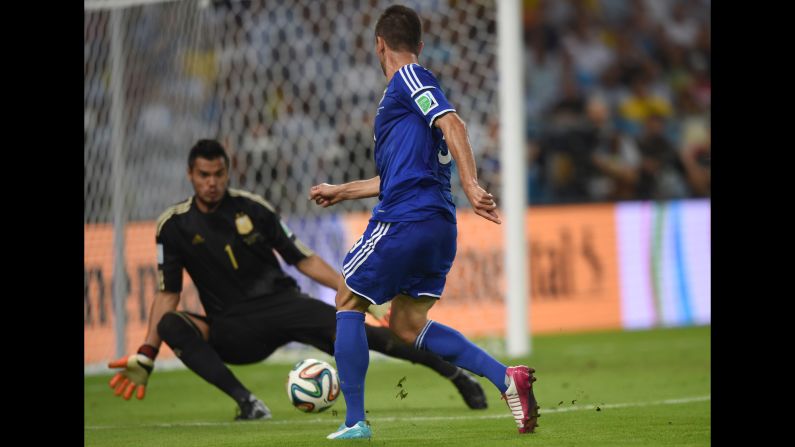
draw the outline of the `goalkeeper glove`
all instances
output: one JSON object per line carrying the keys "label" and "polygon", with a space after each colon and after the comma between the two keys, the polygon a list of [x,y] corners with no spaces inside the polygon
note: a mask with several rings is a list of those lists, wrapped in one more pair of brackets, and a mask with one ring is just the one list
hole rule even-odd
{"label": "goalkeeper glove", "polygon": [[154,358],[156,357],[158,350],[150,345],[142,345],[137,352],[138,353],[123,357],[108,364],[108,368],[125,368],[116,374],[109,382],[110,387],[115,389],[115,396],[123,396],[125,400],[129,400],[137,387],[136,397],[140,400],[144,398],[148,379],[153,370],[154,364]]}

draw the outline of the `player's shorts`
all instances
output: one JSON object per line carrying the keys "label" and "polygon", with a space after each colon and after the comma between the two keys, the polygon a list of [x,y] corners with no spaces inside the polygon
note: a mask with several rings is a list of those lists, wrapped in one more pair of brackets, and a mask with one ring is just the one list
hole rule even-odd
{"label": "player's shorts", "polygon": [[375,304],[382,304],[401,294],[413,297],[429,297],[440,298],[445,285],[446,276],[452,265],[456,252],[457,225],[442,216],[431,220],[410,222],[382,222],[371,220],[363,235],[354,245],[344,259],[342,271],[346,284],[350,290]]}
{"label": "player's shorts", "polygon": [[302,293],[296,288],[291,287],[281,292],[259,299],[241,303],[230,308],[221,314],[210,317],[189,313],[209,324],[209,343],[225,363],[234,364],[248,364],[261,361],[268,357],[278,348],[292,341],[296,341],[313,346],[333,356],[336,327],[336,311],[334,307]]}

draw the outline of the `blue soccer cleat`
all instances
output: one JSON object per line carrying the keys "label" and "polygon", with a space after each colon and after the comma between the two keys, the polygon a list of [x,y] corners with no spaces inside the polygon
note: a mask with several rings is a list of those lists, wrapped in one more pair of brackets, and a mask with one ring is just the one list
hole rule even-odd
{"label": "blue soccer cleat", "polygon": [[327,439],[370,439],[372,435],[369,425],[364,421],[360,421],[351,427],[347,427],[344,422],[340,426],[337,431],[327,436]]}

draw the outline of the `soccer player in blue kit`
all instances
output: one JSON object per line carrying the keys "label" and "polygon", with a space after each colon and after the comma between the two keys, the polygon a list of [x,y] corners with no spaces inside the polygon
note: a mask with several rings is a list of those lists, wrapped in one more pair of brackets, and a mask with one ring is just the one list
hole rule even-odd
{"label": "soccer player in blue kit", "polygon": [[457,163],[462,186],[474,212],[485,219],[500,224],[493,196],[479,186],[474,159],[464,123],[448,101],[433,74],[417,62],[422,48],[420,20],[415,10],[396,4],[386,9],[377,21],[375,31],[375,50],[387,81],[387,87],[379,104],[374,124],[375,158],[378,177],[339,185],[322,184],[311,187],[309,199],[325,208],[344,200],[378,196],[379,201],[363,234],[343,260],[343,281],[336,295],[337,316],[335,355],[347,408],[346,420],[328,439],[370,439],[373,433],[365,420],[364,387],[369,358],[364,312],[371,305],[392,301],[390,327],[402,340],[434,353],[454,364],[488,379],[498,388],[512,413],[520,433],[533,432],[537,424],[538,408],[532,387],[534,369],[521,365],[508,368],[452,328],[428,319],[428,312],[441,295],[456,252],[457,224],[450,182],[452,158]]}

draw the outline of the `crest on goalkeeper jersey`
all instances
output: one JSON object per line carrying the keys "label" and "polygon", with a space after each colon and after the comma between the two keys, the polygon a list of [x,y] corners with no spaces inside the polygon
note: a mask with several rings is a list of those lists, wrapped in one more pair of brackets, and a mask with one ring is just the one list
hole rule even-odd
{"label": "crest on goalkeeper jersey", "polygon": [[242,235],[245,235],[249,233],[253,230],[253,224],[248,215],[244,213],[239,213],[236,215],[235,222],[238,233]]}
{"label": "crest on goalkeeper jersey", "polygon": [[415,102],[418,106],[423,114],[423,115],[427,115],[429,111],[433,110],[435,108],[439,105],[438,103],[430,91],[425,91],[415,99]]}

